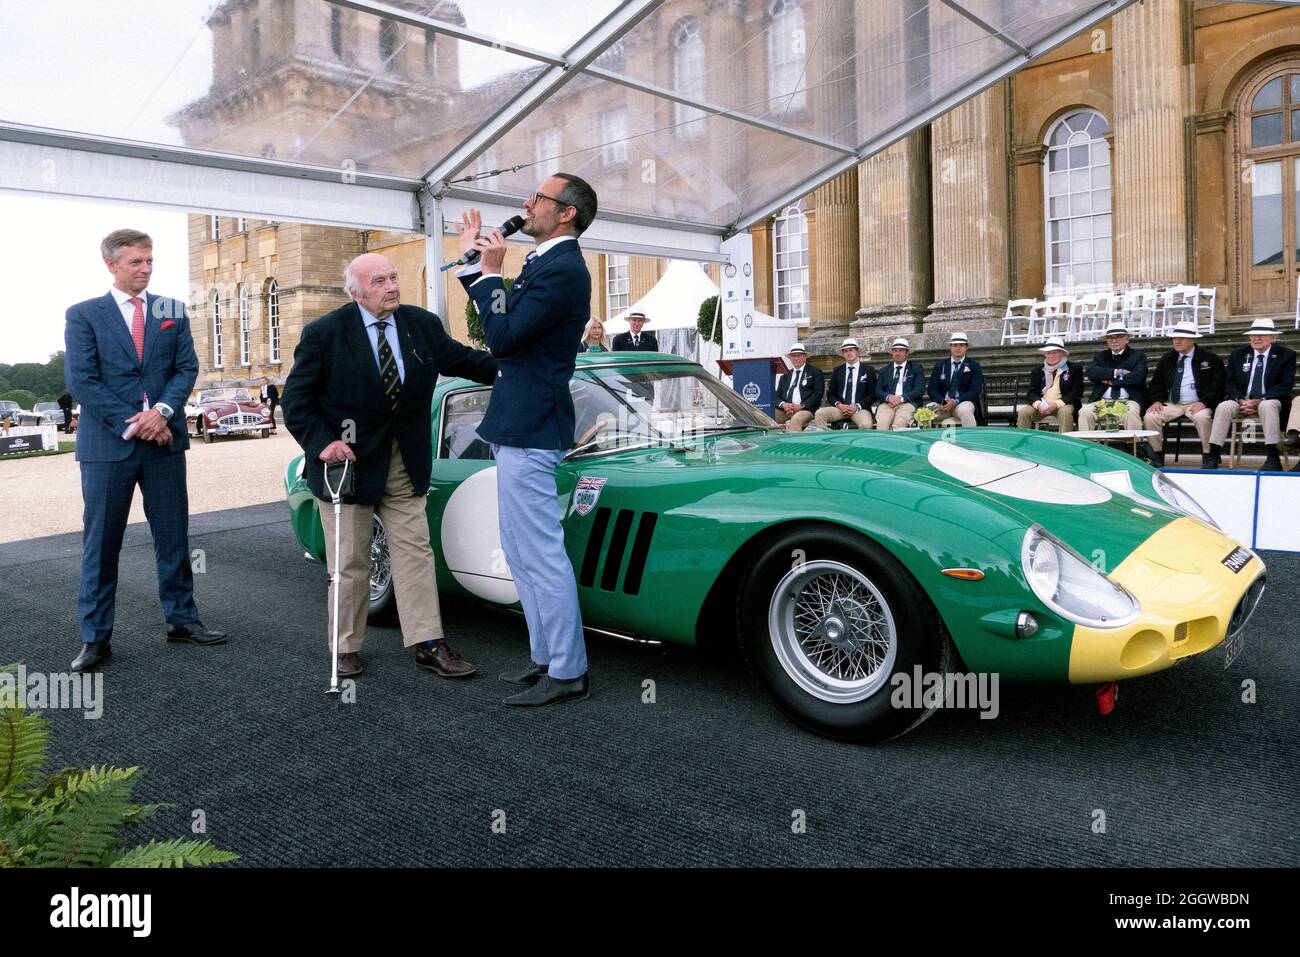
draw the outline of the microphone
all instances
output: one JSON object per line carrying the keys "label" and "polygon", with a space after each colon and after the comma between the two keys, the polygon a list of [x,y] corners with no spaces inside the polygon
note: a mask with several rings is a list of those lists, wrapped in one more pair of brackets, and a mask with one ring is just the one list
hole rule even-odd
{"label": "microphone", "polygon": [[[472,264],[480,258],[480,249],[471,249],[455,261],[443,265],[439,270],[444,272],[454,267]],[[510,218],[499,227],[503,237],[507,237],[519,231],[525,222],[523,217],[517,215]]]}

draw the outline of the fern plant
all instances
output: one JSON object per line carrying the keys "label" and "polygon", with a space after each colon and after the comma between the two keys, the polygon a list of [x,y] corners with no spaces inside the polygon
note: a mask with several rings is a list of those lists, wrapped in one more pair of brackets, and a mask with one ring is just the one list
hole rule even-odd
{"label": "fern plant", "polygon": [[[48,757],[49,728],[43,716],[18,707],[16,702],[0,702],[0,867],[166,867],[199,866],[236,860],[238,855],[218,849],[208,841],[178,840],[156,842],[127,849],[118,848],[119,832],[153,816],[168,804],[133,804],[132,796],[141,768],[92,767],[88,769],[65,769],[47,777],[44,770]],[[15,672],[17,665],[1,667],[2,672]]]}

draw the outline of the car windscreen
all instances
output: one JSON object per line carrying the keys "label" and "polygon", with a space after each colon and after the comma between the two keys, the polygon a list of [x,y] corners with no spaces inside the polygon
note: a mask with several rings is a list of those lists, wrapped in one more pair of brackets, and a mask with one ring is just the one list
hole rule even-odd
{"label": "car windscreen", "polygon": [[775,423],[750,403],[697,366],[641,368],[608,368],[580,369],[570,384],[575,406],[575,451],[596,452],[651,445],[668,445],[704,435],[756,428],[776,428]]}

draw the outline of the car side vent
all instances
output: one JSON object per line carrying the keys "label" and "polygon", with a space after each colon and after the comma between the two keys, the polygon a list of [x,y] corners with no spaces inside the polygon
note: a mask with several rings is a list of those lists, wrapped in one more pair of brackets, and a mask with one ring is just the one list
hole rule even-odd
{"label": "car side vent", "polygon": [[647,558],[658,517],[656,513],[647,512],[642,514],[633,544],[623,588],[624,592],[629,595],[639,594]]}
{"label": "car side vent", "polygon": [[768,457],[795,458],[808,458],[826,454],[821,444],[809,443],[789,442],[767,449],[764,454]]}
{"label": "car side vent", "polygon": [[896,452],[860,446],[850,446],[834,453],[829,457],[837,461],[860,465],[866,465],[879,468],[888,468],[900,465],[908,460],[909,456]]}
{"label": "car side vent", "polygon": [[583,587],[591,587],[594,583],[600,556],[603,550],[611,514],[611,509],[607,507],[601,507],[597,509],[585,551],[579,577],[579,584]]}
{"label": "car side vent", "polygon": [[628,509],[620,509],[616,518],[601,576],[600,587],[607,591],[615,590],[633,518],[633,511]]}

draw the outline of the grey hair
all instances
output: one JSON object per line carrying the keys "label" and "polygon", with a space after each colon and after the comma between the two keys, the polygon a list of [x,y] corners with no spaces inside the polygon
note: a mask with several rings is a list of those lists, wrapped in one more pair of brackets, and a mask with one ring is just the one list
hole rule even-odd
{"label": "grey hair", "polygon": [[361,286],[360,282],[353,265],[353,262],[349,262],[343,273],[343,286],[345,291],[351,298],[355,299],[360,290]]}
{"label": "grey hair", "polygon": [[101,254],[104,259],[116,262],[122,249],[126,247],[141,246],[152,249],[153,242],[149,234],[133,229],[118,229],[109,234],[101,241]]}

